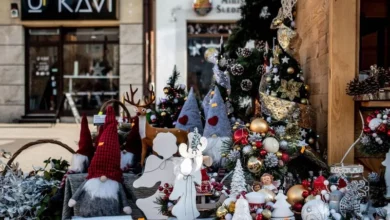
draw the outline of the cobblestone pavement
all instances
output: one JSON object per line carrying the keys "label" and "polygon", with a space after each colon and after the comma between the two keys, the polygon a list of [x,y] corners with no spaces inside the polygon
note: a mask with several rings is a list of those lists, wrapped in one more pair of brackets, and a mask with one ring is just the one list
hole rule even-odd
{"label": "cobblestone pavement", "polygon": [[[55,125],[45,124],[0,124],[0,148],[13,153],[26,144],[30,142],[42,139],[54,139],[62,142],[66,144],[70,147],[76,150],[79,137],[80,125],[74,124],[59,124]],[[14,160],[19,163],[20,168],[25,172],[31,171],[33,166],[42,166],[44,160],[50,157],[58,159],[62,157],[70,162],[71,154],[66,150],[60,146],[51,144],[42,144],[33,146],[25,150]],[[91,131],[95,131],[97,129],[90,124]]]}

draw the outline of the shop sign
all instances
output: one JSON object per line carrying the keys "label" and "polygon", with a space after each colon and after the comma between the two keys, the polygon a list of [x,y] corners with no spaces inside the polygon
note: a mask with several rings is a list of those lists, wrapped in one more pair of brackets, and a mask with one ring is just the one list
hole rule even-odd
{"label": "shop sign", "polygon": [[198,15],[203,16],[207,15],[212,9],[212,1],[210,0],[194,0],[193,6],[194,10]]}
{"label": "shop sign", "polygon": [[117,0],[21,0],[21,19],[24,20],[113,20],[117,19]]}
{"label": "shop sign", "polygon": [[220,4],[216,6],[216,12],[219,13],[240,13],[241,11],[240,9],[241,5],[245,3],[245,0],[222,0]]}

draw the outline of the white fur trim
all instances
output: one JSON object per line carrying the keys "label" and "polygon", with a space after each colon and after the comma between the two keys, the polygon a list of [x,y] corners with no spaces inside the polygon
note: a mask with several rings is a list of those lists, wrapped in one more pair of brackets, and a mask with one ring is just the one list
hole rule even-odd
{"label": "white fur trim", "polygon": [[203,155],[206,155],[211,157],[213,161],[213,164],[219,165],[221,162],[222,157],[221,148],[224,142],[228,141],[232,138],[226,137],[211,137],[207,139],[207,146],[205,150],[203,151]]}
{"label": "white fur trim", "polygon": [[123,208],[124,213],[128,215],[130,215],[132,212],[132,210],[130,206],[127,206]]}
{"label": "white fur trim", "polygon": [[121,153],[121,168],[122,170],[128,166],[133,166],[134,158],[134,154],[126,151],[125,151]]}
{"label": "white fur trim", "polygon": [[83,188],[91,197],[93,199],[94,197],[107,199],[110,198],[117,200],[118,200],[119,184],[118,182],[110,179],[107,179],[107,181],[103,182],[100,181],[100,178],[92,178],[94,179],[89,179],[85,184]]}
{"label": "white fur trim", "polygon": [[74,199],[70,199],[68,203],[69,208],[70,207],[74,207],[76,205],[76,201]]}
{"label": "white fur trim", "polygon": [[71,167],[70,169],[75,172],[82,173],[86,172],[89,165],[89,161],[88,157],[80,154],[74,154],[72,157]]}
{"label": "white fur trim", "polygon": [[145,138],[146,136],[145,130],[146,126],[146,117],[144,116],[138,116],[139,118],[139,132],[141,139]]}

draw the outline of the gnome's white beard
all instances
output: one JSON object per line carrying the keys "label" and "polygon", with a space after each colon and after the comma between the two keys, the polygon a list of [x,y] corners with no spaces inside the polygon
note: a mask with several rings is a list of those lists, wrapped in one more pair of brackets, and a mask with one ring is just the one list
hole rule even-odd
{"label": "gnome's white beard", "polygon": [[216,165],[220,165],[222,157],[222,154],[221,149],[225,141],[226,142],[231,140],[231,138],[229,137],[211,137],[207,139],[207,146],[205,150],[203,151],[203,155],[205,155],[210,156],[213,160],[213,164]]}
{"label": "gnome's white beard", "polygon": [[80,173],[81,173],[85,172],[88,166],[89,162],[89,161],[88,157],[80,154],[74,154],[72,158],[71,167],[70,169],[75,172]]}
{"label": "gnome's white beard", "polygon": [[121,168],[123,171],[126,167],[130,166],[134,166],[133,165],[134,154],[126,151],[121,153]]}
{"label": "gnome's white beard", "polygon": [[88,179],[83,188],[91,197],[92,199],[96,197],[99,198],[103,198],[107,199],[109,198],[113,199],[118,200],[119,184],[118,182],[110,179],[108,179],[104,182],[100,181],[100,178],[95,178],[91,179]]}

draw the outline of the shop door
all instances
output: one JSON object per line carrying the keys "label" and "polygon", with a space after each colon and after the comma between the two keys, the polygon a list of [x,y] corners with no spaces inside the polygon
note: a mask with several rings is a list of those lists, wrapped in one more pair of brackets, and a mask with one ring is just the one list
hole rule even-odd
{"label": "shop door", "polygon": [[37,46],[30,46],[28,49],[28,58],[29,68],[28,72],[29,76],[28,89],[28,113],[53,113],[57,110],[58,104],[59,94],[59,82],[60,72],[59,58],[59,48],[57,45],[45,46],[47,45],[41,46],[35,45]]}

